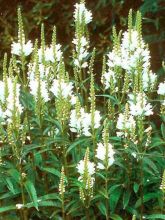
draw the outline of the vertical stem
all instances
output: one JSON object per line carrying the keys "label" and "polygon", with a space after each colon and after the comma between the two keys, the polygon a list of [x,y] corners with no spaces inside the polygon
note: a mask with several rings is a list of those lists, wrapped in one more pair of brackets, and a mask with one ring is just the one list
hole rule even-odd
{"label": "vertical stem", "polygon": [[65,215],[64,202],[64,198],[62,198],[62,219],[65,220]]}
{"label": "vertical stem", "polygon": [[22,68],[23,78],[23,87],[26,92],[27,83],[25,69],[25,57],[23,53],[22,52],[21,57]]}
{"label": "vertical stem", "polygon": [[[19,164],[19,167],[21,179],[20,183],[21,189],[21,194],[23,206],[24,204],[25,206],[26,202],[24,191],[24,182],[22,174],[22,166],[23,165]],[[23,214],[23,220],[28,220],[27,211],[24,206],[23,208],[22,212]]]}
{"label": "vertical stem", "polygon": [[108,189],[108,169],[106,169],[106,176],[105,185],[107,197],[106,200],[106,220],[109,220],[110,219],[109,212],[109,202]]}
{"label": "vertical stem", "polygon": [[[62,155],[63,157],[64,171],[65,169],[66,176],[68,176],[67,161],[66,155],[66,151],[65,144],[61,147],[63,147],[62,151],[63,150],[62,154],[64,155]],[[65,123],[61,122],[62,126],[62,136],[64,139],[66,135],[64,134],[66,134],[65,130],[66,132],[66,128]]]}
{"label": "vertical stem", "polygon": [[86,220],[90,220],[89,209],[87,208],[85,208],[86,218]]}
{"label": "vertical stem", "polygon": [[143,218],[143,208],[144,210],[143,201],[143,160],[141,157],[140,166],[140,170],[141,168],[140,173],[141,184],[140,191],[141,202],[140,219],[142,220]]}

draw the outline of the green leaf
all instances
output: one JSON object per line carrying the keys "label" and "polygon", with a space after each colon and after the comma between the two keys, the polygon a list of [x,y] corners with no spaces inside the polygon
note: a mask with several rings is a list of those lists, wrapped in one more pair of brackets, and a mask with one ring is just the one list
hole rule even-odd
{"label": "green leaf", "polygon": [[58,194],[56,193],[53,193],[45,195],[37,198],[39,199],[37,200],[45,201],[46,200],[55,199],[59,200],[59,192]]}
{"label": "green leaf", "polygon": [[165,139],[165,124],[163,122],[161,125],[161,130],[163,138]]}
{"label": "green leaf", "polygon": [[152,214],[154,215],[145,216],[145,218],[150,220],[151,219],[163,219],[164,220],[165,219],[165,215],[163,214]]}
{"label": "green leaf", "polygon": [[137,193],[139,189],[139,184],[138,184],[135,182],[133,186],[134,192]]}
{"label": "green leaf", "polygon": [[6,180],[7,186],[10,191],[14,194],[16,193],[15,188],[11,180],[12,179],[7,177]]}
{"label": "green leaf", "polygon": [[6,212],[9,211],[17,209],[16,208],[16,206],[15,205],[12,205],[8,206],[0,207],[0,213]]}
{"label": "green leaf", "polygon": [[146,165],[150,168],[151,174],[152,172],[153,171],[157,174],[159,174],[159,172],[155,164],[152,160],[147,157],[144,157],[143,161],[144,167],[144,169]]}
{"label": "green leaf", "polygon": [[[148,200],[159,198],[160,195],[157,191],[157,193],[149,193],[144,195],[143,199],[143,203],[150,201]],[[140,207],[142,202],[141,203],[141,199],[142,198],[138,199],[135,205],[135,209],[136,208]]]}
{"label": "green leaf", "polygon": [[106,207],[105,206],[101,201],[98,206],[99,209],[102,214],[102,215],[106,216]]}
{"label": "green leaf", "polygon": [[34,206],[38,211],[38,206],[37,195],[36,190],[33,183],[29,180],[28,180],[24,183],[25,185],[25,187],[28,193],[31,200],[32,202],[33,200]]}
{"label": "green leaf", "polygon": [[9,171],[8,169],[8,174],[12,177],[13,177],[14,180],[18,183],[20,183],[20,173],[15,169],[10,169]]}
{"label": "green leaf", "polygon": [[48,172],[54,175],[59,177],[60,179],[61,175],[60,172],[54,168],[50,167],[44,167],[46,168],[41,168],[41,170]]}
{"label": "green leaf", "polygon": [[124,191],[123,200],[123,208],[125,209],[126,208],[128,204],[130,199],[131,193],[131,192],[126,190]]}
{"label": "green leaf", "polygon": [[105,189],[103,187],[100,191],[99,189],[99,193],[105,198],[108,199],[109,198]]}
{"label": "green leaf", "polygon": [[[38,203],[38,207],[60,207],[60,203],[58,204],[59,203],[52,201],[47,201],[49,200],[45,201],[39,201]],[[35,207],[34,204],[35,203],[28,203],[24,206],[28,208]]]}
{"label": "green leaf", "polygon": [[71,151],[77,146],[83,143],[85,143],[90,140],[86,138],[79,138],[79,139],[69,146],[66,152],[66,155]]}
{"label": "green leaf", "polygon": [[116,220],[123,220],[119,215],[113,214],[111,215],[111,219]]}
{"label": "green leaf", "polygon": [[[109,202],[110,204],[110,208],[112,211],[113,213],[116,207],[120,197],[123,189],[121,185],[116,185],[112,187],[111,186],[110,193],[110,198]],[[113,187],[113,191],[112,189]]]}

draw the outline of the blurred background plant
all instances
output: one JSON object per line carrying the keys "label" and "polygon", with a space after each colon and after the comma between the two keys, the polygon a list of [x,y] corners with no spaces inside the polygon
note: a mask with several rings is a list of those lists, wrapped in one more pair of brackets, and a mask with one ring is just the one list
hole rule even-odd
{"label": "blurred background plant", "polygon": [[[112,45],[112,26],[115,25],[117,30],[124,29],[127,23],[127,17],[129,9],[131,8],[135,11],[140,10],[143,17],[143,36],[145,40],[149,45],[151,52],[152,62],[152,70],[161,72],[161,63],[165,58],[165,18],[165,0],[88,0],[86,1],[88,8],[92,10],[95,22],[90,23],[90,28],[92,47],[94,46],[99,49],[100,56],[101,54]],[[41,23],[44,23],[46,27],[46,38],[51,40],[51,36],[53,25],[56,25],[57,29],[57,39],[62,45],[66,45],[65,61],[69,62],[68,55],[69,49],[67,45],[71,45],[70,39],[73,34],[73,18],[72,14],[76,0],[30,0],[26,1],[22,0],[0,0],[0,54],[1,60],[0,67],[2,67],[2,59],[4,52],[9,52],[10,50],[14,35],[17,38],[17,7],[21,6],[24,16],[24,23],[26,27],[26,34],[30,40],[34,40],[40,33],[40,27]]]}

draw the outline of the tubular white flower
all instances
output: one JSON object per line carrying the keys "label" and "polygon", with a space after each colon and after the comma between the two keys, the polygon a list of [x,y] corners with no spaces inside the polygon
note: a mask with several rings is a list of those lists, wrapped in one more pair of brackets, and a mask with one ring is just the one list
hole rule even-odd
{"label": "tubular white flower", "polygon": [[[80,161],[79,162],[77,166],[78,172],[80,175],[83,175],[85,171],[85,164],[84,160],[82,160]],[[95,172],[95,164],[92,162],[88,161],[87,165],[88,173],[88,174],[92,176]]]}
{"label": "tubular white flower", "polygon": [[21,209],[25,206],[23,204],[16,204],[16,209]]}
{"label": "tubular white flower", "polygon": [[[49,74],[49,72],[51,68],[50,66],[46,67],[41,63],[37,66],[39,66],[40,79],[42,80],[46,80]],[[36,63],[35,62],[33,63],[29,63],[28,68],[28,72],[27,74],[30,81],[36,80],[35,79],[36,76],[35,75]]]}
{"label": "tubular white flower", "polygon": [[88,64],[83,60],[88,56],[89,52],[87,50],[88,46],[88,42],[86,38],[83,36],[79,39],[75,38],[72,42],[73,42],[74,45],[75,43],[76,49],[75,47],[77,55],[77,59],[74,60],[74,64],[79,67],[86,68]]}
{"label": "tubular white flower", "polygon": [[[80,112],[80,116],[77,116],[76,110],[75,109],[71,111],[70,119],[70,123],[69,123],[71,131],[76,133],[85,135],[86,136],[91,136],[91,131],[90,133],[91,127],[91,113],[86,113],[83,107],[82,109],[81,107]],[[100,123],[101,119],[100,112],[96,110],[95,112],[95,116],[94,127],[96,129],[100,127]]]}
{"label": "tubular white flower", "polygon": [[59,97],[59,95],[61,95],[65,98],[67,99],[69,97],[71,98],[73,91],[72,92],[73,88],[73,83],[71,82],[64,82],[64,80],[54,79],[53,82],[52,86],[50,90],[53,93],[55,97]]}
{"label": "tubular white flower", "polygon": [[70,125],[70,129],[72,132],[76,132],[81,133],[82,129],[82,117],[84,114],[85,113],[83,108],[81,108],[80,111],[80,117],[78,117],[75,109],[71,110],[70,120],[69,127]]}
{"label": "tubular white flower", "polygon": [[130,110],[131,115],[135,116],[139,116],[143,115],[148,116],[152,115],[153,113],[152,107],[150,103],[147,103],[147,99],[145,93],[139,93],[135,95],[131,94],[129,94],[129,98]]}
{"label": "tubular white flower", "polygon": [[131,129],[135,128],[136,124],[134,119],[132,115],[129,115],[127,119],[124,114],[120,113],[117,121],[117,126],[116,124],[117,129],[122,130],[123,130],[127,129],[131,131]]}
{"label": "tubular white flower", "polygon": [[[7,111],[5,113],[6,116],[10,117],[14,107],[14,98],[13,89],[14,85],[13,81],[9,78],[7,79],[9,94],[6,101],[7,101]],[[16,86],[16,92],[15,103],[17,110],[19,113],[20,115],[22,112],[23,108],[19,101],[20,91],[20,84],[17,83]]]}
{"label": "tubular white flower", "polygon": [[76,3],[75,6],[74,16],[75,22],[79,21],[81,23],[82,23],[84,19],[85,24],[87,24],[91,22],[92,20],[92,15],[91,11],[87,10],[84,3],[79,3],[81,4]]}
{"label": "tubular white flower", "polygon": [[[116,82],[118,75],[115,75],[115,67],[119,67],[126,72],[131,75],[133,74],[136,75],[137,73],[137,68],[139,64],[139,60],[140,61],[142,68],[142,72],[143,90],[146,91],[149,89],[153,89],[157,76],[153,73],[150,70],[150,52],[147,46],[144,42],[143,39],[140,39],[140,46],[139,43],[139,35],[137,31],[133,29],[132,30],[124,32],[121,41],[121,46],[120,44],[117,52],[115,47],[111,52],[108,53],[108,61],[107,59],[108,72],[103,75],[103,80],[106,89],[110,88],[110,80],[113,80],[114,84]],[[132,85],[132,82],[129,84]]]}
{"label": "tubular white flower", "polygon": [[143,83],[143,87],[144,91],[147,91],[148,88],[151,89],[153,88],[157,77],[155,73],[150,72],[152,71],[147,72],[149,71],[145,72],[147,71],[143,72],[142,79]]}
{"label": "tubular white flower", "polygon": [[161,95],[165,95],[165,82],[161,83],[160,83],[158,87],[157,93]]}
{"label": "tubular white flower", "polygon": [[113,83],[116,83],[115,72],[111,70],[109,70],[109,71],[103,74],[102,79],[101,78],[102,84],[104,81],[105,89],[108,89],[110,86],[110,82],[113,81]]}
{"label": "tubular white flower", "polygon": [[0,81],[0,99],[3,104],[4,100],[4,96],[5,90],[4,92],[5,88],[5,85],[3,81]]}
{"label": "tubular white flower", "polygon": [[[100,169],[105,169],[105,165],[103,164],[105,164],[106,156],[106,146],[101,143],[98,143],[97,146],[98,146],[96,150],[96,156],[100,161],[101,159],[101,163],[100,164],[99,162],[97,167]],[[115,151],[114,153],[113,147],[109,142],[108,144],[108,156],[107,154],[108,160],[108,167],[112,165],[114,161],[114,157]]]}
{"label": "tubular white flower", "polygon": [[[42,97],[44,101],[45,102],[49,101],[49,96],[47,86],[45,81],[40,80],[41,94]],[[30,93],[35,97],[36,100],[37,96],[38,88],[39,84],[39,80],[35,79],[32,81],[30,81],[29,85],[30,89]]]}
{"label": "tubular white flower", "polygon": [[[33,50],[33,45],[30,40],[26,43],[24,41],[23,45],[23,49],[22,47],[23,51],[22,52],[23,52],[25,56],[27,56],[31,54]],[[18,43],[14,42],[13,42],[11,46],[11,53],[19,56],[21,55],[21,45],[18,41]]]}
{"label": "tubular white flower", "polygon": [[[51,44],[50,47],[46,47],[44,51],[44,55],[45,61],[47,61],[54,62],[55,60],[55,59],[59,62],[62,56],[61,46],[60,44],[56,44],[55,47],[55,53],[54,55],[53,47]],[[39,61],[41,64],[42,60],[42,49],[41,47],[38,51]]]}

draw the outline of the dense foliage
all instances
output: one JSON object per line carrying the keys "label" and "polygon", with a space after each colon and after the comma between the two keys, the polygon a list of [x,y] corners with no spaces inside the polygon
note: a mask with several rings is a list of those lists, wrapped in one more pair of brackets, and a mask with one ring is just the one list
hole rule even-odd
{"label": "dense foliage", "polygon": [[73,39],[70,39],[72,46],[71,57],[64,59],[64,48],[58,42],[56,35],[56,26],[53,30],[51,44],[45,37],[46,27],[41,24],[41,37],[33,43],[25,38],[26,23],[24,26],[20,7],[18,11],[18,40],[12,42],[10,55],[5,54],[3,62],[3,78],[0,82],[0,133],[1,141],[0,156],[1,182],[0,186],[1,218],[6,219],[112,219],[116,220],[137,219],[165,219],[165,148],[165,83],[162,79],[164,72],[160,75],[155,73],[151,70],[151,61],[150,51],[142,36],[142,19],[139,10],[134,17],[132,10],[129,11],[128,26],[124,31],[117,31],[113,26],[112,35],[112,49],[103,55],[99,65],[102,65],[102,72],[97,67],[96,62],[99,49],[91,47],[88,25],[93,19],[92,12],[86,8],[86,3],[82,0],[79,4],[75,4],[74,15],[74,30]]}

